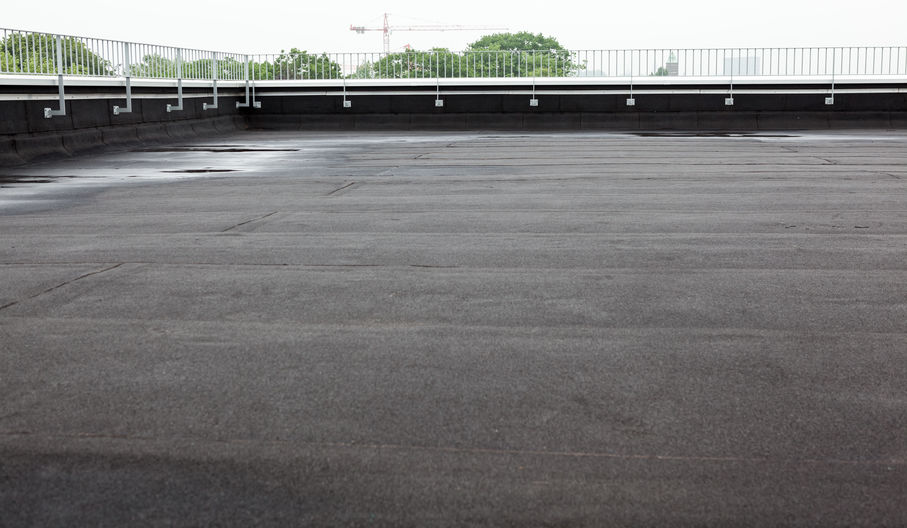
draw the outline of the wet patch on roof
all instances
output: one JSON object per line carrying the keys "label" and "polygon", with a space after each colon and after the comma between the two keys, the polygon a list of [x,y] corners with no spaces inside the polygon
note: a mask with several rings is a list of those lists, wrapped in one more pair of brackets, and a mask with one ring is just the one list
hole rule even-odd
{"label": "wet patch on roof", "polygon": [[235,169],[221,169],[205,168],[203,169],[190,169],[170,170],[160,171],[163,173],[216,173],[239,172]]}
{"label": "wet patch on roof", "polygon": [[631,134],[641,137],[665,137],[674,138],[697,137],[720,137],[765,138],[784,138],[799,137],[795,135],[782,134],[746,133],[720,132],[631,132]]}
{"label": "wet patch on roof", "polygon": [[201,146],[197,147],[153,147],[134,149],[131,152],[153,152],[164,153],[187,152],[202,152],[225,153],[265,152],[296,152],[300,149],[284,148],[261,148],[247,147],[225,146]]}
{"label": "wet patch on roof", "polygon": [[75,176],[38,176],[16,175],[0,175],[0,185],[21,184],[46,183],[50,183],[63,178],[75,178]]}

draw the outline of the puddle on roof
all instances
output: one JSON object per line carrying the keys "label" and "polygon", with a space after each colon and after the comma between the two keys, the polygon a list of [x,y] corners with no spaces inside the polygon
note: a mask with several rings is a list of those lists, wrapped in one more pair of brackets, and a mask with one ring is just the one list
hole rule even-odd
{"label": "puddle on roof", "polygon": [[795,135],[785,134],[744,133],[722,132],[632,132],[631,134],[641,137],[658,137],[675,138],[698,137],[738,138],[786,138],[799,137]]}
{"label": "puddle on roof", "polygon": [[235,169],[219,169],[206,168],[202,169],[189,169],[171,170],[159,171],[165,173],[188,173],[192,174],[199,173],[216,173],[239,172]]}
{"label": "puddle on roof", "polygon": [[75,176],[49,176],[39,175],[41,176],[33,175],[0,175],[0,186],[3,186],[15,184],[27,184],[50,183],[63,178],[75,178]]}
{"label": "puddle on roof", "polygon": [[174,153],[179,152],[201,152],[224,153],[268,152],[296,152],[300,149],[286,148],[259,148],[228,146],[201,146],[197,147],[153,147],[133,149],[132,152]]}

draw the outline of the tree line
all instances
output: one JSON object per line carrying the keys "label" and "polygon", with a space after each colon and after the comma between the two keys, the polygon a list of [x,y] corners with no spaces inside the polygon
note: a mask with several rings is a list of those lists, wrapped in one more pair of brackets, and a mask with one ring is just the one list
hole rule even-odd
{"label": "tree line", "polygon": [[[183,78],[210,79],[216,70],[219,79],[242,79],[247,65],[253,80],[298,79],[480,77],[560,77],[572,75],[583,68],[556,39],[539,34],[521,32],[487,35],[469,45],[465,51],[460,53],[440,48],[425,51],[411,50],[390,54],[348,55],[357,59],[355,64],[343,66],[326,53],[312,53],[296,48],[281,52],[272,59],[249,61],[248,65],[231,58],[212,60],[208,58],[186,61],[181,64]],[[0,71],[9,72],[56,74],[56,38],[47,34],[15,33],[0,41]],[[112,76],[123,74],[123,65],[112,63],[93,51],[79,39],[65,37],[61,39],[62,74]],[[174,59],[157,54],[146,54],[130,65],[130,74],[135,77],[153,77],[172,78],[177,76],[179,67]],[[354,71],[344,74],[344,66]]]}

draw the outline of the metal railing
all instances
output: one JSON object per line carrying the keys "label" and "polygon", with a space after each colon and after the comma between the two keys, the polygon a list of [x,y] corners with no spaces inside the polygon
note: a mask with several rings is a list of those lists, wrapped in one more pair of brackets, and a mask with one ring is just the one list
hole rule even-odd
{"label": "metal railing", "polygon": [[311,54],[294,50],[288,53],[250,56],[252,79],[257,80],[393,79],[474,78],[586,78],[673,77],[699,78],[710,77],[790,77],[907,76],[907,47],[813,47],[809,48],[738,48],[682,49],[485,51],[450,52],[445,50],[401,52],[387,55],[376,53],[335,53]]}
{"label": "metal railing", "polygon": [[107,78],[126,77],[160,79],[245,80],[245,56],[240,54],[91,38],[4,29],[0,29],[0,74],[35,75],[58,75]]}
{"label": "metal railing", "polygon": [[441,50],[392,53],[310,53],[294,49],[277,54],[250,55],[6,29],[0,29],[0,74],[76,76],[80,77],[258,81],[354,79],[430,79],[441,78],[488,79],[511,78],[611,78],[673,77],[694,78],[723,77],[790,77],[907,76],[907,47],[724,48],[696,49],[474,51],[456,52]]}

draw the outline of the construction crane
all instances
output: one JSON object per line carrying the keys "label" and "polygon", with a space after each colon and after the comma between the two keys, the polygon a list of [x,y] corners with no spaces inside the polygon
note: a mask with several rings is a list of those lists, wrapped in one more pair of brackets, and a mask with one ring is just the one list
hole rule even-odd
{"label": "construction crane", "polygon": [[388,18],[388,13],[384,13],[383,20],[383,27],[350,26],[350,30],[362,35],[367,31],[383,31],[384,51],[385,55],[390,53],[390,34],[394,31],[455,31],[478,30],[501,30],[506,31],[508,28],[481,26],[445,25],[438,24],[407,26],[390,26]]}

